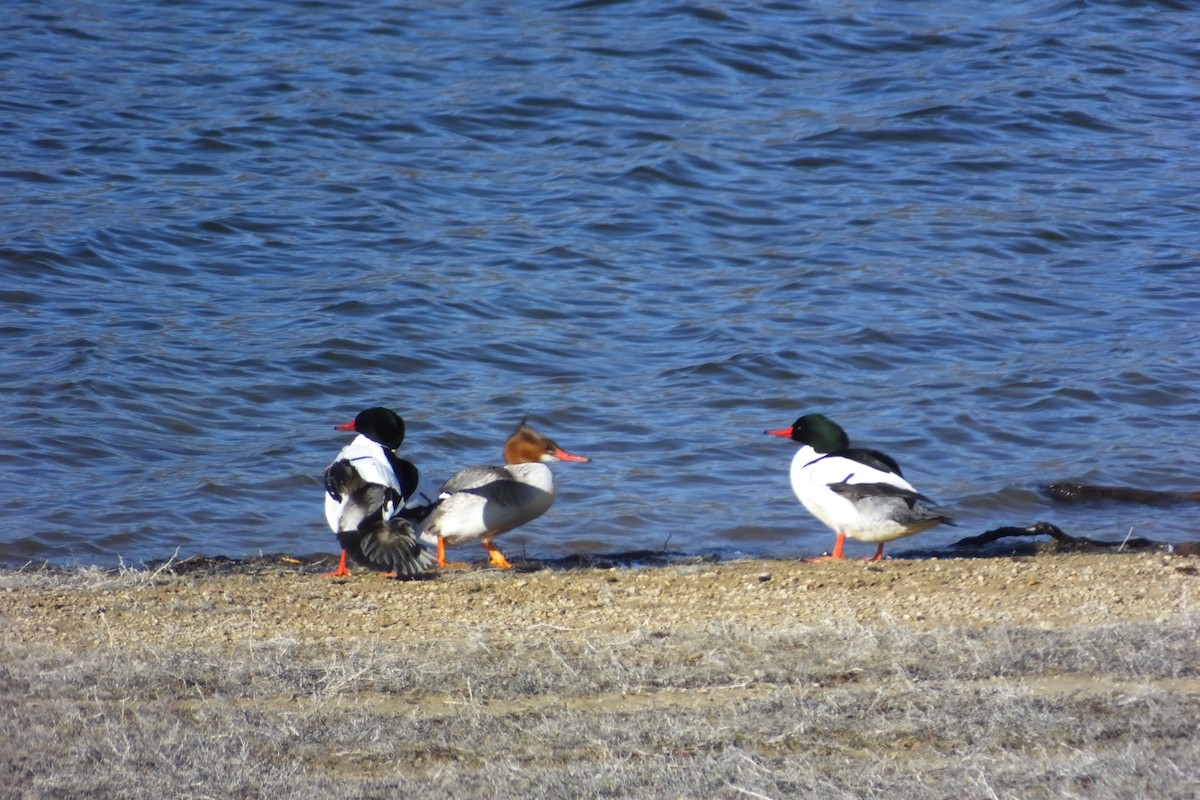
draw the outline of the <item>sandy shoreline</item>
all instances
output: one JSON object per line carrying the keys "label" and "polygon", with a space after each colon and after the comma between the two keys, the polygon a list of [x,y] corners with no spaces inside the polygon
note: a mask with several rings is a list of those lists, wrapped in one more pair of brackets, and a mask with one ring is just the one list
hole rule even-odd
{"label": "sandy shoreline", "polygon": [[428,580],[398,581],[361,569],[347,579],[321,578],[322,564],[300,564],[284,557],[265,557],[248,561],[209,560],[142,571],[125,570],[125,580],[102,570],[29,569],[0,571],[0,608],[10,637],[75,646],[103,635],[114,641],[134,642],[168,628],[192,640],[237,642],[240,636],[286,636],[308,641],[351,635],[369,640],[447,636],[457,629],[483,629],[495,634],[520,635],[531,625],[556,625],[581,632],[626,633],[648,625],[670,628],[717,621],[750,629],[849,620],[861,625],[902,623],[919,627],[1015,624],[1056,627],[1129,621],[1160,622],[1191,611],[1200,560],[1158,553],[1019,556],[1015,557],[806,563],[795,560],[694,561],[659,567],[448,571]]}
{"label": "sandy shoreline", "polygon": [[[995,796],[1060,796],[1067,783],[1082,796],[1170,796],[1192,782],[1195,772],[1139,772],[1153,758],[1192,759],[1200,753],[1193,708],[1200,695],[1196,615],[1200,560],[1155,552],[810,564],[787,560],[682,563],[648,568],[476,570],[399,583],[362,570],[349,579],[321,579],[318,566],[268,558],[186,571],[0,570],[0,624],[4,633],[6,758],[0,783],[25,787],[16,797],[122,796],[132,782],[148,792],[181,796],[393,796],[400,790],[443,796],[738,796],[853,796],[886,790],[897,796],[954,796],[966,774],[987,775]],[[1045,726],[1067,742],[1041,741],[1032,762],[1029,741]],[[940,777],[905,784],[916,764]],[[1001,731],[995,718],[1025,707]]]}

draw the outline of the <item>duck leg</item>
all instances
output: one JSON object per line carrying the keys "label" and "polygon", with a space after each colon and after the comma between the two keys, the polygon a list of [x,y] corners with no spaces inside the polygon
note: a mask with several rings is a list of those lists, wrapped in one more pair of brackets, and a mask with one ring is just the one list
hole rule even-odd
{"label": "duck leg", "polygon": [[351,576],[346,565],[346,550],[342,549],[338,566],[334,571],[323,573],[321,573],[321,577],[346,577]]}
{"label": "duck leg", "polygon": [[513,568],[511,564],[505,557],[500,550],[495,547],[489,540],[483,540],[482,543],[489,555],[490,562],[494,567],[502,569],[508,569]]}
{"label": "duck leg", "polygon": [[443,536],[439,535],[437,538],[437,549],[436,564],[439,569],[460,569],[467,568],[469,565],[464,562],[447,562],[445,556],[445,541]]}
{"label": "duck leg", "polygon": [[[843,549],[845,538],[845,534],[841,532],[837,532],[835,546],[831,555],[807,559],[808,562],[817,562],[841,559],[845,559]],[[879,551],[882,552],[882,545]]]}

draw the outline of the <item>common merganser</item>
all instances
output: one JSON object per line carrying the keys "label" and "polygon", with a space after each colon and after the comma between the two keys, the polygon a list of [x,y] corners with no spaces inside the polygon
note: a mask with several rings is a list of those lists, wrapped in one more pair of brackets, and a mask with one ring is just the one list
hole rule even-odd
{"label": "common merganser", "polygon": [[837,533],[832,555],[811,560],[842,559],[845,536],[879,545],[871,561],[881,560],[885,542],[916,534],[942,523],[953,524],[951,518],[941,513],[932,500],[916,491],[902,476],[897,461],[877,450],[850,448],[849,439],[842,428],[821,413],[801,416],[790,428],[764,431],[768,434],[792,439],[803,445],[791,462],[790,479],[794,493],[810,513]]}
{"label": "common merganser", "polygon": [[423,530],[423,537],[437,541],[437,566],[444,568],[464,565],[446,563],[444,546],[479,540],[488,553],[491,565],[505,570],[512,566],[492,542],[498,536],[535,519],[550,509],[555,497],[554,477],[545,462],[589,462],[589,458],[570,454],[551,439],[534,431],[523,418],[504,445],[504,466],[474,466],[459,471],[442,485],[439,499]]}
{"label": "common merganser", "polygon": [[412,525],[422,517],[422,510],[404,507],[416,491],[420,475],[414,464],[394,454],[404,440],[405,428],[402,418],[387,408],[373,407],[360,412],[351,422],[335,426],[336,430],[355,431],[358,435],[338,455],[324,472],[326,518],[342,548],[338,569],[325,575],[329,577],[347,576],[346,558],[348,553],[359,564],[382,571],[393,571],[398,575],[411,575],[428,569],[433,563],[432,555],[421,543]]}

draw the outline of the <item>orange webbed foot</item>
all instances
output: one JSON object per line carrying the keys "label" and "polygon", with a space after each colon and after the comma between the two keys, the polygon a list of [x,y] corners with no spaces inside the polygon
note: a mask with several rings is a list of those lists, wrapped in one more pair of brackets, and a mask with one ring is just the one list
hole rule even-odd
{"label": "orange webbed foot", "polygon": [[834,560],[845,560],[843,550],[845,535],[839,532],[836,537],[835,546],[831,554],[827,556],[823,556],[805,560],[811,563]]}
{"label": "orange webbed foot", "polygon": [[349,577],[350,575],[346,565],[346,553],[344,549],[341,554],[338,566],[334,571],[319,574],[322,577],[334,578],[337,577]]}
{"label": "orange webbed foot", "polygon": [[511,569],[512,565],[499,550],[489,542],[483,542],[483,545],[488,552],[491,565],[500,569]]}
{"label": "orange webbed foot", "polygon": [[878,545],[876,553],[871,557],[865,558],[861,560],[871,562],[881,561],[883,557],[883,552],[884,544],[882,543]]}

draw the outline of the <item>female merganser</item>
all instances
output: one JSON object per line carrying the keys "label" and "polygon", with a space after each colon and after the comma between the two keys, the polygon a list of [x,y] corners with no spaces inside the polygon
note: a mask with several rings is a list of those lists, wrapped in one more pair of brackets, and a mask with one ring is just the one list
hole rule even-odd
{"label": "female merganser", "polygon": [[803,445],[792,461],[790,479],[795,494],[810,513],[836,532],[836,542],[831,556],[811,560],[842,559],[845,536],[879,545],[872,561],[882,559],[884,543],[921,532],[941,523],[953,524],[952,520],[938,511],[933,501],[918,492],[903,478],[896,460],[876,450],[852,448],[844,429],[822,414],[809,414],[801,417],[789,428],[764,431],[769,434],[793,439]]}
{"label": "female merganser", "polygon": [[432,565],[432,556],[422,545],[412,525],[423,516],[421,509],[404,508],[418,487],[419,472],[411,462],[400,458],[394,452],[403,442],[405,430],[403,419],[387,408],[373,407],[360,412],[350,423],[334,426],[338,430],[354,431],[359,435],[340,452],[324,473],[326,519],[342,547],[338,568],[325,576],[334,577],[347,576],[346,557],[348,552],[357,563],[375,569],[409,575],[423,571]]}
{"label": "female merganser", "polygon": [[456,473],[442,487],[438,503],[429,517],[422,534],[426,539],[437,539],[437,565],[443,568],[463,565],[446,563],[444,546],[479,540],[487,551],[492,565],[506,569],[512,566],[492,542],[499,535],[534,520],[549,509],[556,497],[552,473],[545,463],[558,461],[587,462],[591,459],[566,452],[551,439],[536,432],[522,419],[503,447],[505,466],[473,466]]}

